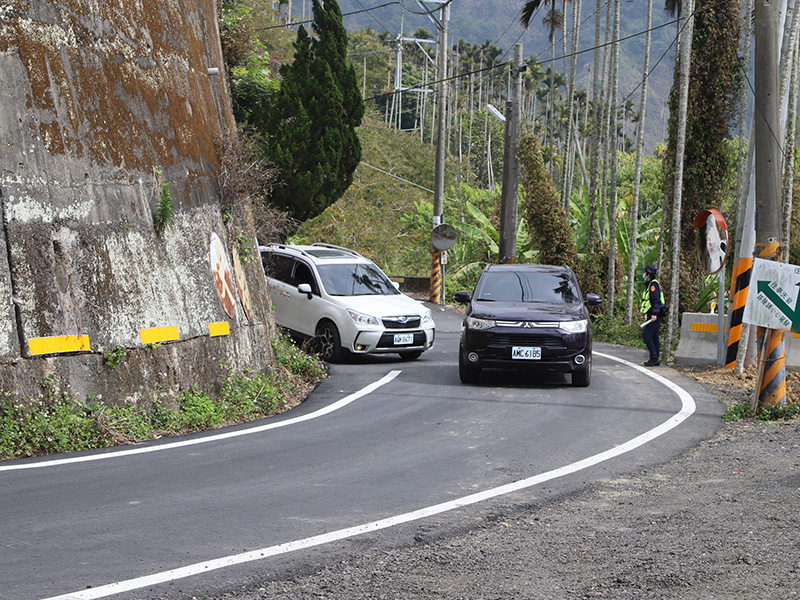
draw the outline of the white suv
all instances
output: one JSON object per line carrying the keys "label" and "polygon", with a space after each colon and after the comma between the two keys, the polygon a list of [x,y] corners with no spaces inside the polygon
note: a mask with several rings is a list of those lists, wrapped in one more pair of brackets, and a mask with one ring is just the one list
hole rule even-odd
{"label": "white suv", "polygon": [[398,353],[402,359],[413,360],[434,345],[435,327],[430,310],[421,303],[399,292],[396,285],[373,263],[356,252],[348,249],[325,244],[299,245],[270,244],[259,248],[277,323],[295,336],[305,339],[313,338],[323,359],[330,362],[337,362],[347,353]]}

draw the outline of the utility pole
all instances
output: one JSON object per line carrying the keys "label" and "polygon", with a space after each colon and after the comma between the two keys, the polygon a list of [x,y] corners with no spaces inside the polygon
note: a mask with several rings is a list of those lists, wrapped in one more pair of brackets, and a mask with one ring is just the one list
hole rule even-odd
{"label": "utility pole", "polygon": [[[446,111],[448,91],[447,70],[449,9],[449,3],[444,3],[441,8],[441,15],[439,24],[439,44],[437,61],[438,65],[437,129],[436,138],[436,152],[433,223],[434,228],[443,222],[444,180],[446,145],[445,135],[446,123]],[[433,247],[430,289],[430,301],[434,303],[441,303],[443,294],[442,256],[438,249]]]}
{"label": "utility pole", "polygon": [[516,239],[518,208],[518,153],[519,109],[521,94],[521,74],[524,70],[522,44],[514,44],[514,61],[512,67],[513,82],[510,99],[506,103],[505,117],[506,121],[504,147],[503,179],[502,184],[500,228],[499,233],[500,240],[499,257],[499,263],[514,263],[516,259]]}
{"label": "utility pole", "polygon": [[[779,84],[779,40],[781,36],[777,0],[755,0],[754,34],[755,39],[754,86],[755,102],[754,117],[756,213],[757,217],[755,253],[759,258],[782,262],[785,250],[782,243],[781,202],[781,180]],[[785,350],[783,330],[767,330],[763,340],[758,381],[754,405],[783,405],[786,400],[785,375]]]}
{"label": "utility pole", "polygon": [[[446,111],[448,91],[447,70],[448,38],[449,4],[445,4],[442,8],[439,31],[440,36],[437,60],[438,65],[437,69],[439,81],[438,86],[437,110],[436,155],[434,197],[434,225],[438,225],[441,220],[443,213],[443,199],[446,144],[445,134],[446,126]],[[436,222],[437,217],[440,221]]]}

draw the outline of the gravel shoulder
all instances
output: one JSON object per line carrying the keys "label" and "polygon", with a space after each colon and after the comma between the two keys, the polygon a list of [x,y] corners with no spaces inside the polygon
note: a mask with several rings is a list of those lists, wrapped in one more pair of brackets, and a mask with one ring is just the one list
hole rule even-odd
{"label": "gravel shoulder", "polygon": [[[800,533],[800,422],[762,423],[746,421],[724,424],[715,435],[673,461],[619,478],[600,480],[578,492],[534,503],[502,505],[460,527],[419,526],[413,542],[397,547],[374,538],[334,551],[327,562],[264,570],[262,581],[237,586],[205,598],[278,599],[521,599],[668,599],[751,598],[783,600],[800,596]],[[740,402],[749,396],[747,381],[731,382],[729,372],[691,374],[711,391]]]}
{"label": "gravel shoulder", "polygon": [[502,507],[462,530],[433,539],[421,529],[414,545],[398,548],[363,547],[313,572],[265,575],[265,580],[213,597],[251,600],[274,599],[505,599],[664,598],[699,599],[738,597],[783,600],[800,596],[800,534],[800,423],[762,424],[741,422],[724,425],[717,435],[672,462],[621,478],[601,481],[580,492],[538,504]]}

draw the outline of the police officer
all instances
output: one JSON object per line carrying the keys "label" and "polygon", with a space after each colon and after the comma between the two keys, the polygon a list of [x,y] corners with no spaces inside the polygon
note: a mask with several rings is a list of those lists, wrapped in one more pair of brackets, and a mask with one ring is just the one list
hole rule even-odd
{"label": "police officer", "polygon": [[649,352],[649,359],[642,364],[649,367],[660,365],[660,342],[659,338],[660,328],[664,310],[666,306],[662,289],[656,278],[657,271],[654,265],[647,265],[643,270],[643,278],[646,284],[646,288],[641,297],[640,311],[648,318],[642,328],[642,334],[644,342]]}

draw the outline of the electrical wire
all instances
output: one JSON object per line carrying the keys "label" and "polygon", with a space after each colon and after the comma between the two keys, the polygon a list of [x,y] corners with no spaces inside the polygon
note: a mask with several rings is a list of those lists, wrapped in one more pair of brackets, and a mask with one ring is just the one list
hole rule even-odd
{"label": "electrical wire", "polygon": [[754,99],[754,106],[753,110],[759,109],[758,110],[768,127],[771,136],[776,143],[780,151],[782,157],[785,161],[786,156],[783,145],[783,141],[781,141],[776,133],[772,128],[769,122],[765,117],[763,109],[758,97],[755,93],[754,86],[749,75],[749,67],[745,70],[741,57],[737,56],[737,60],[740,64],[741,69],[749,88],[753,95]]}

